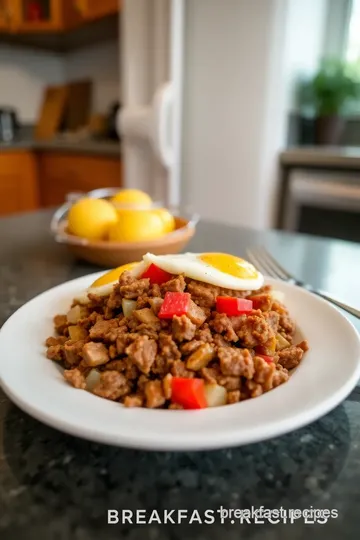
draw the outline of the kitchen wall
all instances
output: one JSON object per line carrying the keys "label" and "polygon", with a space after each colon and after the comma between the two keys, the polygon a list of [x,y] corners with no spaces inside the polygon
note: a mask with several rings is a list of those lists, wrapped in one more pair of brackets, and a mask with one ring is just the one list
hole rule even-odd
{"label": "kitchen wall", "polygon": [[2,45],[0,47],[0,106],[6,105],[15,107],[18,111],[21,122],[26,123],[31,123],[35,122],[41,102],[42,94],[45,87],[50,84],[58,84],[63,82],[65,76],[64,61],[60,56],[53,53],[41,52],[26,48],[18,48]]}
{"label": "kitchen wall", "polygon": [[9,46],[0,45],[0,105],[14,106],[18,111],[22,123],[36,123],[44,89],[48,84],[60,84],[68,80],[90,77],[93,81],[93,111],[105,113],[112,102],[119,99],[119,52],[117,39],[63,55],[26,48],[16,48]]}
{"label": "kitchen wall", "polygon": [[119,58],[119,44],[117,40],[113,40],[108,42],[97,44],[91,47],[81,49],[65,56],[64,62],[65,72],[65,76],[67,80],[86,78],[90,78],[93,82],[93,108],[94,112],[106,112],[109,104],[120,99],[119,76],[120,63]]}
{"label": "kitchen wall", "polygon": [[278,154],[286,144],[288,112],[295,67],[304,50],[309,55],[317,54],[307,43],[321,43],[326,4],[326,0],[245,0],[187,0],[186,5],[186,35],[183,158],[182,200],[207,219],[259,228],[273,226],[278,196]]}

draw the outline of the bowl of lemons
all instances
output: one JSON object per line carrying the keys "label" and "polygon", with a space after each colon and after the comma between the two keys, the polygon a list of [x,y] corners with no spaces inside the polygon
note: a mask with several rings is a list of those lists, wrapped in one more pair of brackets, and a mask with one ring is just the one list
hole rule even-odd
{"label": "bowl of lemons", "polygon": [[140,190],[108,188],[108,189],[95,190],[86,194],[78,194],[59,208],[54,214],[51,224],[51,230],[57,242],[65,243],[75,256],[94,264],[105,267],[116,267],[133,261],[140,260],[145,253],[150,252],[157,254],[178,253],[183,249],[195,233],[196,224],[198,220],[197,216],[181,216],[158,203],[154,203],[148,194]]}

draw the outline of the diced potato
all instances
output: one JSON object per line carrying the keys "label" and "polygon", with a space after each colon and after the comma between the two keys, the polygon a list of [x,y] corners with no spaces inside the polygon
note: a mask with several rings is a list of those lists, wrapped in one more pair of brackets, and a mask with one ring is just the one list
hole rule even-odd
{"label": "diced potato", "polygon": [[132,313],[136,308],[136,300],[122,299],[122,307],[123,313],[125,317],[130,317]]}
{"label": "diced potato", "polygon": [[215,349],[208,343],[204,343],[193,352],[187,359],[186,364],[187,369],[194,371],[197,371],[207,366],[207,365],[215,356]]}
{"label": "diced potato", "polygon": [[156,316],[151,308],[142,308],[144,309],[136,310],[133,312],[135,317],[141,322],[146,324],[150,324],[158,323],[160,322],[157,316]]}
{"label": "diced potato", "polygon": [[68,322],[72,324],[76,324],[79,320],[85,317],[87,313],[87,309],[77,304],[71,308],[67,314],[67,318]]}
{"label": "diced potato", "polygon": [[172,390],[172,379],[173,377],[169,372],[163,379],[162,381],[164,394],[166,399],[170,399],[171,398]]}
{"label": "diced potato", "polygon": [[280,334],[277,334],[276,336],[277,350],[281,350],[290,347],[291,344]]}
{"label": "diced potato", "polygon": [[189,308],[187,314],[192,323],[200,327],[202,323],[203,324],[206,319],[206,315],[202,308],[198,306],[190,299]]}
{"label": "diced potato", "polygon": [[149,302],[153,311],[157,315],[160,309],[163,302],[163,299],[158,297],[154,297],[154,298],[149,299]]}
{"label": "diced potato", "polygon": [[285,299],[285,293],[281,291],[276,290],[272,290],[271,289],[270,294],[274,301],[281,302],[279,303],[284,303]]}
{"label": "diced potato", "polygon": [[89,342],[84,345],[82,353],[83,353],[83,361],[86,366],[93,367],[107,363],[110,359],[107,349],[103,343]]}
{"label": "diced potato", "polygon": [[227,402],[227,393],[226,389],[222,386],[215,384],[205,384],[205,394],[208,406],[209,407],[215,407],[225,405]]}
{"label": "diced potato", "polygon": [[69,326],[68,328],[70,339],[74,341],[82,340],[86,338],[88,334],[87,330],[80,326],[77,325],[73,326]]}
{"label": "diced potato", "polygon": [[92,369],[86,378],[86,390],[91,391],[92,391],[95,386],[100,382],[100,373],[97,369]]}

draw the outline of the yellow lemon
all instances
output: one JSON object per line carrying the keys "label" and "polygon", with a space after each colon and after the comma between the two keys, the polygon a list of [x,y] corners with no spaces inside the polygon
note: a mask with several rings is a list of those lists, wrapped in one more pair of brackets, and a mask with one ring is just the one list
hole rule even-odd
{"label": "yellow lemon", "polygon": [[110,226],[117,222],[117,212],[111,203],[103,199],[84,198],[75,203],[69,210],[68,219],[68,228],[70,233],[82,237],[92,240],[100,240],[106,237]]}
{"label": "yellow lemon", "polygon": [[120,191],[112,197],[111,201],[115,204],[117,208],[123,207],[125,208],[136,207],[149,208],[152,204],[152,200],[148,194],[140,190],[136,189],[125,189]]}
{"label": "yellow lemon", "polygon": [[116,224],[112,225],[109,231],[109,238],[111,241],[126,242],[132,242],[156,239],[164,235],[164,231],[163,222],[159,216],[150,210],[128,209],[122,209],[118,211],[118,220]]}
{"label": "yellow lemon", "polygon": [[132,270],[134,268],[140,263],[138,262],[132,262],[121,266],[114,269],[106,273],[100,277],[92,283],[91,288],[110,284],[111,283],[117,282],[119,278],[123,272]]}
{"label": "yellow lemon", "polygon": [[164,226],[164,232],[167,233],[172,232],[175,228],[175,220],[172,214],[165,208],[159,208],[154,210],[153,211],[158,215],[159,215],[163,222]]}

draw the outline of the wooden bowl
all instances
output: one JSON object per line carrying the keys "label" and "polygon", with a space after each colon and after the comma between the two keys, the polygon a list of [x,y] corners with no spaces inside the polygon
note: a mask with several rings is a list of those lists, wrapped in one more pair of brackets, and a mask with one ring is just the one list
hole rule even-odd
{"label": "wooden bowl", "polygon": [[141,260],[144,254],[148,252],[155,254],[174,254],[183,250],[195,233],[195,229],[198,219],[195,215],[190,219],[175,216],[176,229],[172,232],[167,234],[162,237],[157,239],[138,242],[128,242],[90,241],[68,233],[67,228],[67,221],[64,217],[71,204],[68,204],[66,208],[62,207],[56,212],[52,220],[51,229],[57,242],[66,244],[69,250],[77,257],[99,266],[109,268],[120,266],[127,263]]}

